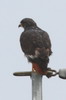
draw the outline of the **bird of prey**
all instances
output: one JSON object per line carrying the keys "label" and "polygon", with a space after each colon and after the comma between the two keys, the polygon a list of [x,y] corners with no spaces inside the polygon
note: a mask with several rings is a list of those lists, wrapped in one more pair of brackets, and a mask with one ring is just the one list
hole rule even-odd
{"label": "bird of prey", "polygon": [[24,30],[21,35],[20,38],[20,42],[21,48],[27,58],[29,62],[31,62],[33,66],[33,70],[40,73],[41,74],[42,74],[50,68],[47,67],[49,62],[49,57],[52,53],[51,46],[51,42],[49,36],[47,32],[39,28],[34,20],[30,18],[25,18],[22,20],[21,21],[19,25],[19,27],[23,27],[24,29]]}

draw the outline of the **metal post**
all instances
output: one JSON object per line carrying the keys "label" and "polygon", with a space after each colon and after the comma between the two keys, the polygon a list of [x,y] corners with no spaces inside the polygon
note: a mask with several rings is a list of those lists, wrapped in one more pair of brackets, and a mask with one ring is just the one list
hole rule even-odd
{"label": "metal post", "polygon": [[[32,100],[42,100],[42,76],[44,75],[38,74],[39,73],[32,71],[28,71],[30,72],[16,72],[12,74],[15,76],[30,76],[32,81]],[[48,76],[49,74],[48,78],[52,76],[56,76],[58,73],[60,78],[61,77],[64,75],[62,74],[61,75],[62,71],[57,72],[54,70],[50,70],[52,71],[48,71],[47,74]],[[66,70],[65,72],[66,74]],[[66,75],[65,73],[65,75],[66,77]],[[45,76],[45,73],[44,74]],[[65,78],[65,77],[64,77],[64,78]]]}
{"label": "metal post", "polygon": [[16,72],[14,73],[13,74],[13,75],[18,76],[30,76],[32,81],[32,100],[42,100],[42,75],[39,74],[35,72]]}
{"label": "metal post", "polygon": [[42,75],[38,74],[39,73],[32,72],[32,79],[31,77],[32,81],[32,100],[42,100]]}

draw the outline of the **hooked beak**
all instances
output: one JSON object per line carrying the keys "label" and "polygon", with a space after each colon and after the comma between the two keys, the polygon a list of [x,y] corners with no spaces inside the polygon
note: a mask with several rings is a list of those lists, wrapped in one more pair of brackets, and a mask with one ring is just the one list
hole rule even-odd
{"label": "hooked beak", "polygon": [[18,27],[22,27],[22,26],[21,22],[18,26]]}

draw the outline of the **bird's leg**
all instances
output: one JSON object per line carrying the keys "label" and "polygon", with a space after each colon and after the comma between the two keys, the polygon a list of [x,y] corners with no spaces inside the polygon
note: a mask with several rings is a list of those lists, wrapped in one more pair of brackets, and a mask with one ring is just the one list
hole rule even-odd
{"label": "bird's leg", "polygon": [[39,66],[38,64],[34,63],[32,63],[32,71],[35,72],[36,72],[43,75],[47,75],[48,70],[43,71]]}
{"label": "bird's leg", "polygon": [[44,71],[40,68],[38,64],[34,63],[32,63],[32,71],[35,72],[36,72],[42,75],[46,75],[49,79],[50,78],[52,74],[51,69],[52,68],[48,68]]}

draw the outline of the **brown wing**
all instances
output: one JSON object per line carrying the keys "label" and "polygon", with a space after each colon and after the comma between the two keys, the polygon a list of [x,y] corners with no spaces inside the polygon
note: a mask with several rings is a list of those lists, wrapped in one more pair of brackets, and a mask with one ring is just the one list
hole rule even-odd
{"label": "brown wing", "polygon": [[34,55],[35,53],[36,48],[46,48],[47,50],[47,47],[50,51],[50,52],[49,56],[51,53],[51,44],[48,34],[44,31],[43,31],[40,29],[29,29],[31,30],[27,30],[22,33],[20,37],[20,41],[21,47],[24,53],[28,55]]}

